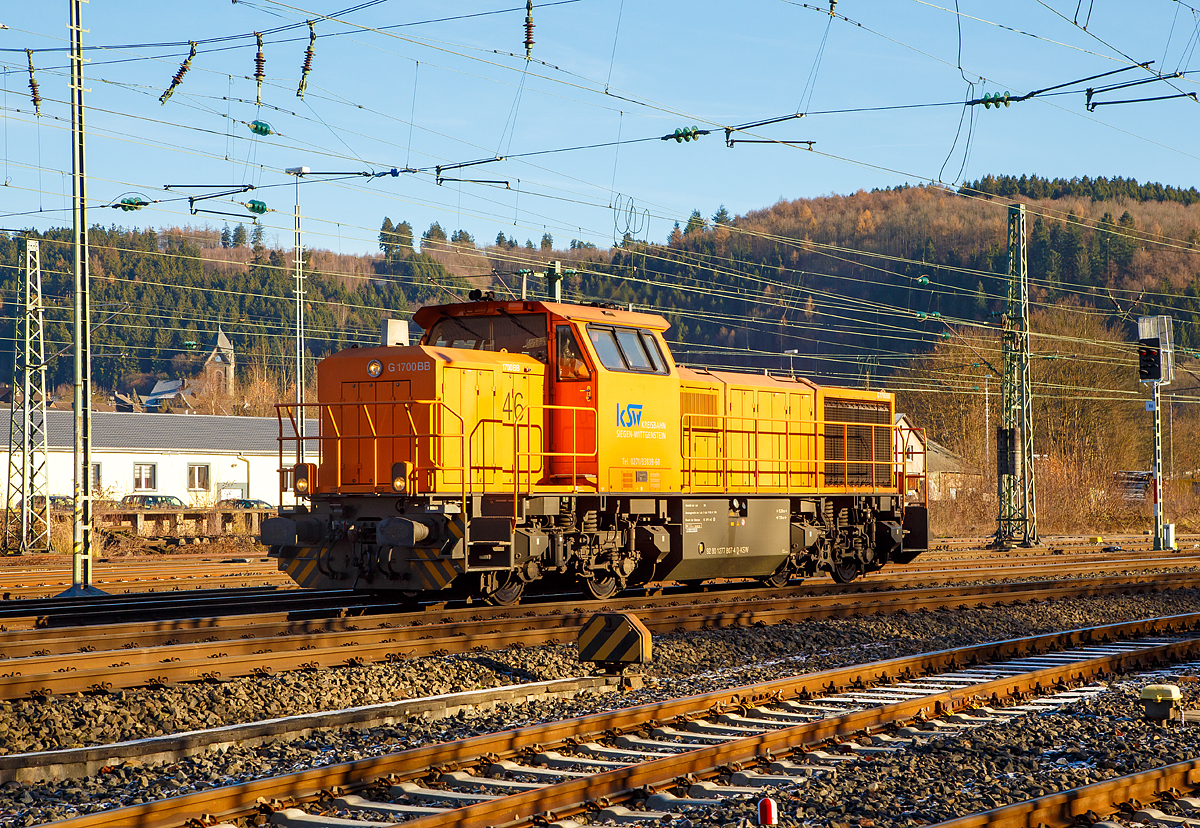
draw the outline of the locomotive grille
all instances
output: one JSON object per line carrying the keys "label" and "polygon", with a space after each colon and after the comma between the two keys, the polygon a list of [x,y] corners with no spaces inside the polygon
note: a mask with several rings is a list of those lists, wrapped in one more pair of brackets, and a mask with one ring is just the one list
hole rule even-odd
{"label": "locomotive grille", "polygon": [[681,415],[712,415],[710,416],[693,416],[685,420],[686,426],[693,429],[719,429],[720,425],[717,416],[719,412],[719,392],[685,389],[681,391]]}
{"label": "locomotive grille", "polygon": [[[892,453],[891,414],[889,404],[844,399],[827,398],[824,405],[825,435],[825,482],[831,485],[867,486],[890,486]],[[864,424],[844,427],[840,423]]]}

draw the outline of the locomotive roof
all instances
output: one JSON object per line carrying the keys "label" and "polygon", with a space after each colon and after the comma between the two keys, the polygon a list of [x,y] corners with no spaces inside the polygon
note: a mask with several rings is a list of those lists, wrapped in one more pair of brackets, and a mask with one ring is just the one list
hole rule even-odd
{"label": "locomotive roof", "polygon": [[424,306],[414,313],[414,321],[427,331],[441,316],[480,316],[543,312],[572,321],[597,322],[644,328],[661,332],[670,328],[670,324],[662,315],[613,309],[602,306],[547,302],[532,300],[512,300],[508,301],[482,301]]}

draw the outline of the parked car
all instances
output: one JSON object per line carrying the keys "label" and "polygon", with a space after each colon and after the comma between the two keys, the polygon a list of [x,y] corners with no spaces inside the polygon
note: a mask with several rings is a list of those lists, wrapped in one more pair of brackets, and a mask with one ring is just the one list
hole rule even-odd
{"label": "parked car", "polygon": [[225,498],[216,503],[217,508],[230,509],[274,509],[272,505],[265,501],[258,499],[232,498]]}
{"label": "parked car", "polygon": [[[50,495],[50,506],[51,510],[72,510],[74,505],[73,497],[62,495]],[[33,508],[37,509],[45,506],[45,496],[38,495],[31,498],[31,504]],[[21,502],[17,501],[17,506],[20,506]]]}
{"label": "parked car", "polygon": [[125,507],[157,509],[183,508],[185,505],[179,497],[167,495],[145,494],[131,494],[122,498],[121,504]]}

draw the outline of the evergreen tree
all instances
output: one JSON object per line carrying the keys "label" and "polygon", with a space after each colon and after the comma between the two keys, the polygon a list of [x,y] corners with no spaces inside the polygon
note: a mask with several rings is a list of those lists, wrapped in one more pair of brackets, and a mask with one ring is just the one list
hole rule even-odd
{"label": "evergreen tree", "polygon": [[474,247],[475,243],[474,238],[465,230],[460,229],[453,232],[450,239],[451,243],[460,247]]}
{"label": "evergreen tree", "polygon": [[549,251],[553,249],[553,236],[547,232],[543,234],[540,244],[541,251]]}
{"label": "evergreen tree", "polygon": [[250,235],[250,240],[251,246],[255,253],[256,257],[261,255],[265,248],[265,230],[262,224],[255,223]]}
{"label": "evergreen tree", "polygon": [[733,221],[732,217],[727,211],[723,204],[721,204],[716,214],[713,215],[712,219],[714,224],[720,226],[722,225],[727,226],[732,225]]}
{"label": "evergreen tree", "polygon": [[225,224],[221,232],[220,241],[222,247],[227,249],[233,247],[233,236],[228,224]]}
{"label": "evergreen tree", "polygon": [[698,209],[693,211],[686,224],[683,232],[685,236],[689,235],[697,231],[703,231],[705,227],[705,222]]}
{"label": "evergreen tree", "polygon": [[434,221],[422,236],[422,243],[421,248],[423,253],[427,249],[445,248],[447,240],[446,234],[444,230],[438,222]]}
{"label": "evergreen tree", "polygon": [[390,217],[385,216],[379,234],[379,246],[384,255],[385,259],[390,260],[394,258],[397,245],[395,237],[395,228]]}
{"label": "evergreen tree", "polygon": [[239,223],[232,233],[231,245],[235,248],[240,248],[246,246],[247,242],[247,232],[244,224]]}
{"label": "evergreen tree", "polygon": [[506,236],[503,231],[499,231],[497,235],[495,241],[495,246],[502,248],[508,247],[508,241]]}
{"label": "evergreen tree", "polygon": [[413,245],[413,230],[411,224],[406,220],[395,225],[394,231],[394,236],[395,242],[394,255],[398,258],[405,258],[413,255],[415,251]]}
{"label": "evergreen tree", "polygon": [[1115,264],[1122,277],[1128,277],[1132,275],[1132,267],[1134,254],[1137,248],[1136,235],[1137,231],[1136,222],[1127,209],[1118,221],[1121,235],[1114,235],[1112,246],[1112,257]]}
{"label": "evergreen tree", "polygon": [[527,239],[525,246],[526,249],[531,251],[536,250],[531,239]]}

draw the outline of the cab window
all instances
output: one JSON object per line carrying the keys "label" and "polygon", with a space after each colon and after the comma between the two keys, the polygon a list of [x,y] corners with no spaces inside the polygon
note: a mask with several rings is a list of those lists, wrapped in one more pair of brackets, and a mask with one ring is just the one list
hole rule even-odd
{"label": "cab window", "polygon": [[626,328],[616,328],[615,332],[618,343],[627,364],[632,371],[655,371],[638,331]]}
{"label": "cab window", "polygon": [[583,358],[582,351],[570,326],[566,325],[558,325],[556,329],[556,368],[558,380],[587,380],[591,378],[590,370]]}
{"label": "cab window", "polygon": [[446,316],[435,322],[423,338],[423,344],[465,349],[526,354],[544,363],[548,361],[547,334],[547,320],[545,314],[513,314],[503,313],[498,315],[478,316]]}
{"label": "cab window", "polygon": [[651,332],[634,328],[588,325],[588,333],[603,366],[614,371],[664,374],[669,373],[669,368]]}
{"label": "cab window", "polygon": [[597,328],[589,325],[588,333],[599,358],[602,364],[608,369],[622,371],[626,368],[617,345],[614,333],[611,328]]}
{"label": "cab window", "polygon": [[656,373],[669,373],[667,362],[657,341],[653,335],[646,331],[642,331],[642,341],[647,345],[651,360],[654,364]]}

